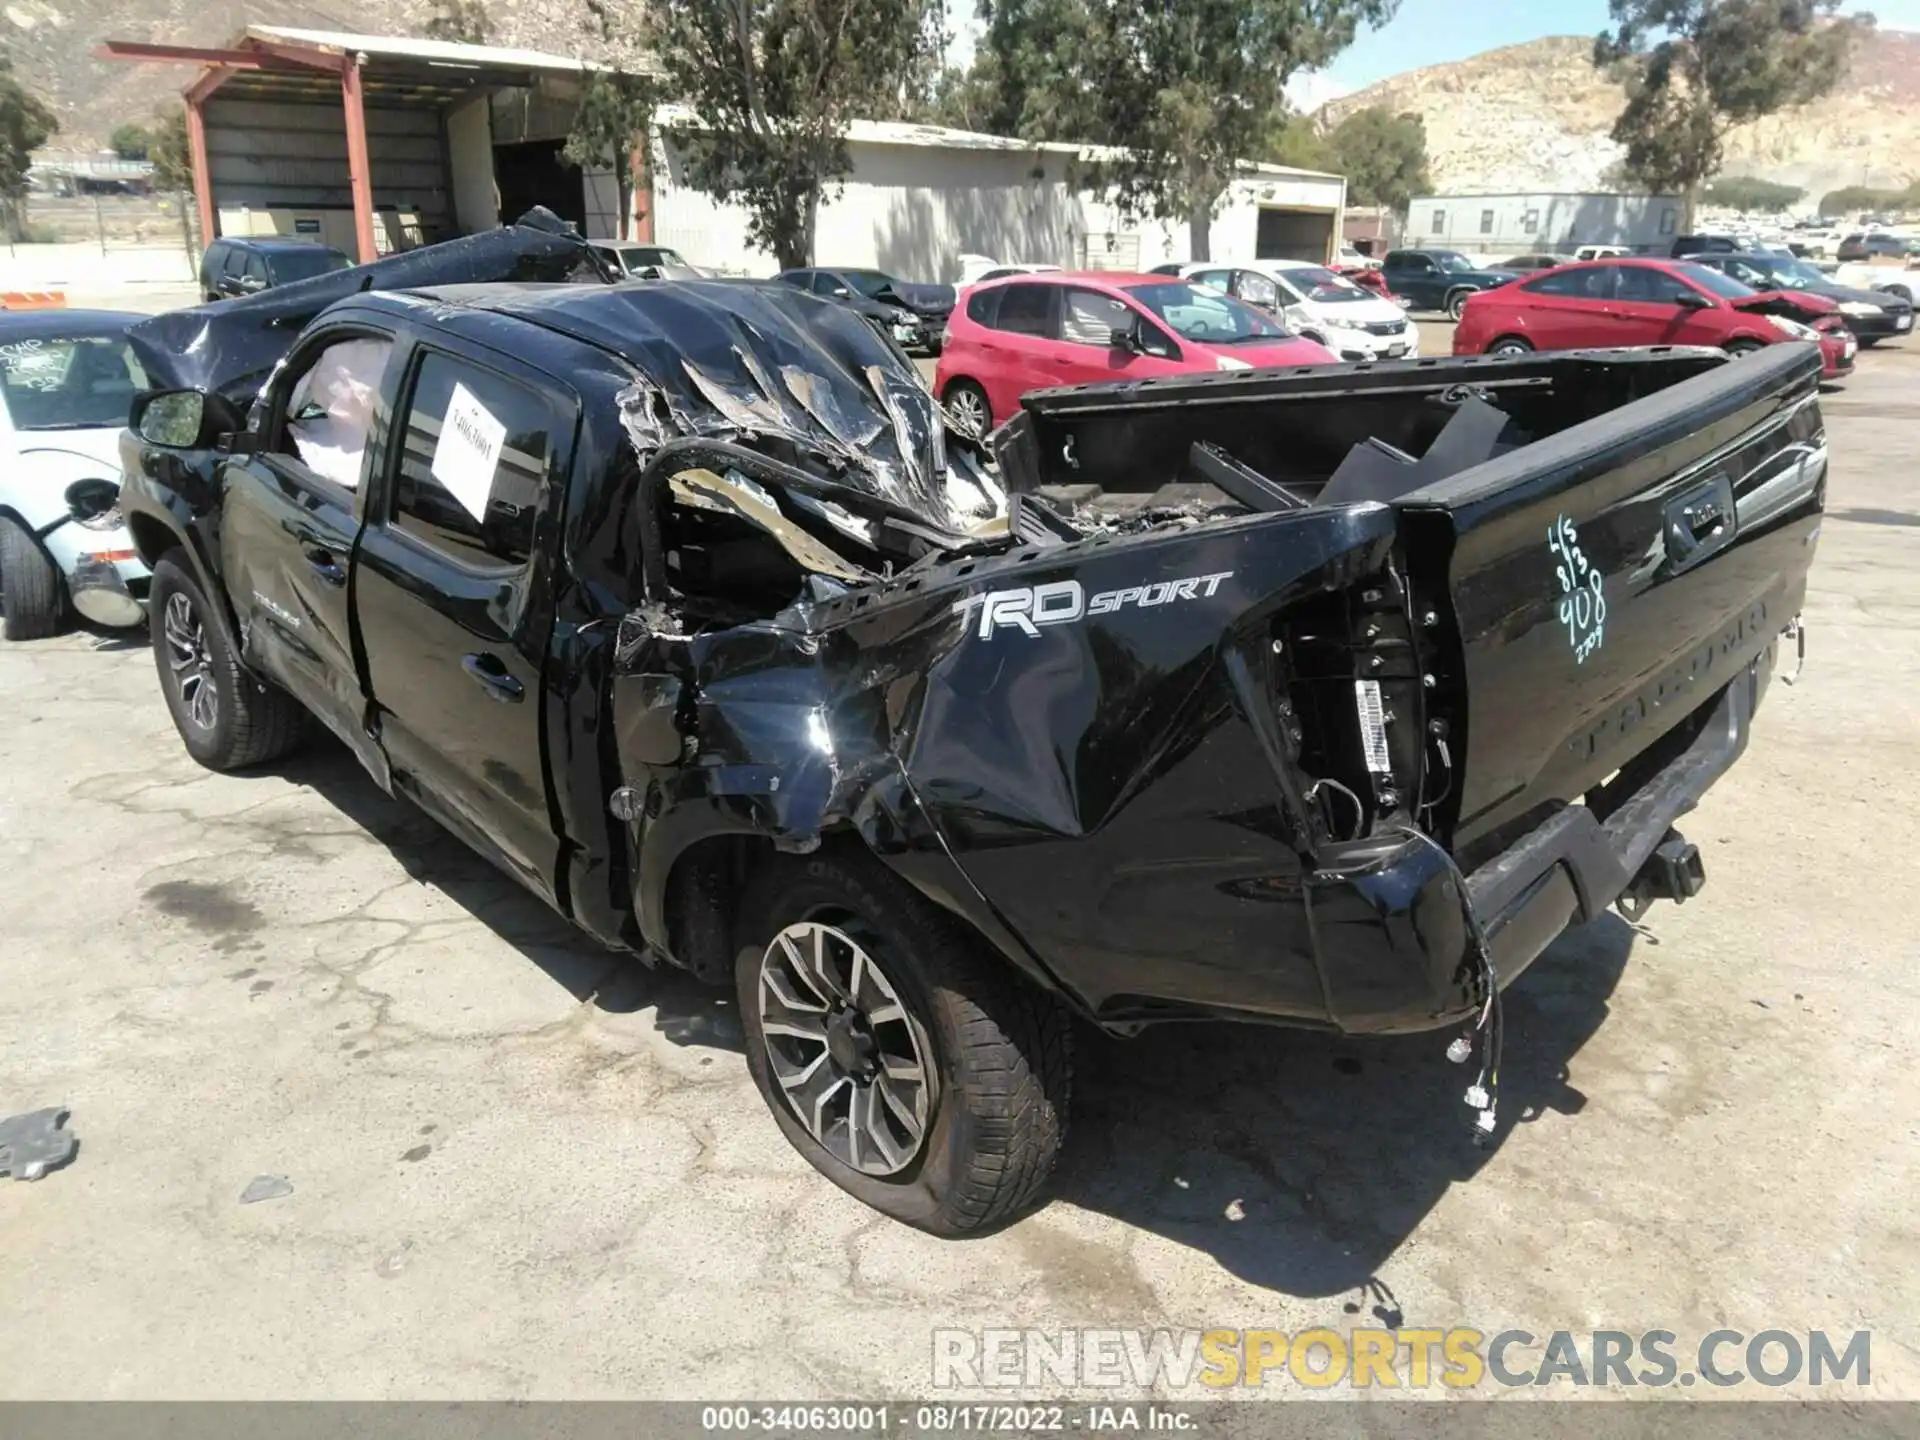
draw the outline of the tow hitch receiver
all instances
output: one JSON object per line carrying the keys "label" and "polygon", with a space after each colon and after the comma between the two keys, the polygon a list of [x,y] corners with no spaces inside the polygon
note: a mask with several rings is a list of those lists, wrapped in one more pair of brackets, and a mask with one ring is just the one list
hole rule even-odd
{"label": "tow hitch receiver", "polygon": [[1670,830],[1616,902],[1621,915],[1635,922],[1644,914],[1654,900],[1667,898],[1682,904],[1702,889],[1705,882],[1704,864],[1697,847],[1683,838],[1677,831]]}

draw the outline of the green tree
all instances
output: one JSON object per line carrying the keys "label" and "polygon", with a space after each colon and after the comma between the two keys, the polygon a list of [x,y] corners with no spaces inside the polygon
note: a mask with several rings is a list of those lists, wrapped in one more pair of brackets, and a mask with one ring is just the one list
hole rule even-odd
{"label": "green tree", "polygon": [[1330,167],[1347,176],[1349,200],[1356,203],[1403,210],[1414,196],[1431,192],[1424,122],[1418,114],[1395,113],[1385,107],[1371,106],[1350,112],[1325,138],[1325,146],[1334,163]]}
{"label": "green tree", "polygon": [[1096,178],[1111,186],[1123,211],[1187,222],[1193,258],[1210,259],[1210,224],[1242,162],[1259,152],[1272,135],[1273,117],[1284,110],[1284,85],[1298,72],[1326,64],[1351,42],[1361,24],[1380,25],[1394,13],[1399,0],[1184,0],[1179,4],[1140,5],[1136,0],[1085,0],[1091,16],[1090,37],[1077,64],[1077,84],[1099,107],[1098,138],[1123,150],[1100,168]]}
{"label": "green tree", "polygon": [[1087,0],[980,0],[978,13],[983,25],[972,68],[962,76],[947,78],[947,94],[962,103],[971,128],[994,134],[1041,141],[1090,141],[1103,137],[1102,102],[1095,85],[1097,35],[1096,17]]}
{"label": "green tree", "polygon": [[116,127],[111,134],[109,144],[117,157],[124,160],[148,160],[152,140],[151,133],[143,126],[131,122]]}
{"label": "green tree", "polygon": [[31,153],[58,132],[58,120],[49,107],[23,85],[15,76],[10,58],[0,50],[0,223],[4,224],[10,243],[25,240],[26,201]]}
{"label": "green tree", "polygon": [[1333,171],[1338,163],[1331,152],[1325,136],[1321,135],[1311,117],[1282,112],[1273,117],[1266,139],[1254,152],[1254,158],[1265,162],[1314,171]]}
{"label": "green tree", "polygon": [[1651,189],[1677,192],[1684,197],[1684,226],[1691,229],[1698,195],[1720,168],[1727,133],[1735,126],[1825,96],[1844,74],[1853,40],[1873,25],[1870,16],[1836,17],[1839,0],[1608,0],[1613,27],[1595,39],[1594,65],[1625,75],[1628,100],[1613,128],[1613,139],[1625,146],[1628,171]]}
{"label": "green tree", "polygon": [[747,210],[749,241],[773,254],[783,268],[810,263],[819,199],[852,169],[845,136],[851,119],[898,112],[943,42],[940,0],[661,0],[636,11],[613,8],[616,0],[587,0],[616,49],[648,54],[657,70],[640,85],[642,93],[685,107],[661,126],[679,149],[688,186]]}
{"label": "green tree", "polygon": [[658,99],[656,83],[650,78],[620,70],[605,70],[594,73],[586,85],[562,153],[566,159],[579,167],[609,165],[616,179],[619,210],[618,236],[627,240],[633,211],[633,154],[648,144],[652,118]]}
{"label": "green tree", "polygon": [[1727,176],[1715,180],[1705,187],[1704,200],[1743,211],[1783,212],[1805,196],[1806,190],[1750,176]]}
{"label": "green tree", "polygon": [[1920,181],[1916,181],[1903,191],[1859,186],[1848,186],[1823,194],[1818,206],[1821,216],[1843,217],[1863,213],[1886,213],[1920,208]]}
{"label": "green tree", "polygon": [[422,27],[426,38],[469,44],[486,44],[494,38],[494,25],[483,0],[435,0],[432,13]]}

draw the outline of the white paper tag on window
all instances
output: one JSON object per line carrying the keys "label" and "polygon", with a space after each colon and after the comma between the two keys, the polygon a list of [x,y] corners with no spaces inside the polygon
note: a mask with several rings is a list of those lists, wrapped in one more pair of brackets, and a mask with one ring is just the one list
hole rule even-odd
{"label": "white paper tag on window", "polygon": [[430,464],[430,473],[478,520],[484,520],[506,433],[505,427],[466,386],[455,383]]}
{"label": "white paper tag on window", "polygon": [[1368,770],[1375,774],[1391,776],[1391,767],[1385,732],[1384,710],[1379,682],[1368,680],[1355,681],[1356,705]]}

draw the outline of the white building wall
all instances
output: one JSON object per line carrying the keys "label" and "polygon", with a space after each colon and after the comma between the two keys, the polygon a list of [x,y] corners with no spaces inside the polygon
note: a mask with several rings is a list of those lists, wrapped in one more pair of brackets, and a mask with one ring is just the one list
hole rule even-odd
{"label": "white building wall", "polygon": [[[818,264],[878,268],[918,281],[956,282],[962,253],[984,255],[1003,262],[1049,263],[1069,268],[1144,268],[1189,258],[1186,224],[1127,219],[1080,183],[1077,157],[1064,151],[852,141],[853,172],[820,209],[814,256]],[[686,187],[684,167],[670,143],[656,142],[653,167],[654,242],[675,247],[694,264],[731,274],[768,275],[778,269],[773,256],[747,244],[748,215],[742,207],[721,204]],[[1213,257],[1252,258],[1261,204],[1293,205],[1328,211],[1336,233],[1345,182],[1331,177],[1265,177],[1235,183],[1212,228]]]}

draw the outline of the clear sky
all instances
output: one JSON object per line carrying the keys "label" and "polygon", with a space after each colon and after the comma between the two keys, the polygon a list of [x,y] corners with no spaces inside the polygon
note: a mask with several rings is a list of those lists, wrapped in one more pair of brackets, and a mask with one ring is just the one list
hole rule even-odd
{"label": "clear sky", "polygon": [[[1403,71],[1458,60],[1487,50],[1552,35],[1596,35],[1608,25],[1607,0],[1403,0],[1395,17],[1379,30],[1365,33],[1322,74],[1298,77],[1289,92],[1303,109]],[[973,0],[947,0],[948,25],[955,38],[947,53],[950,63],[965,64],[971,56],[979,27]],[[1881,27],[1920,30],[1920,0],[1869,0],[1841,5],[1844,11],[1866,10],[1876,15]]]}
{"label": "clear sky", "polygon": [[[1343,89],[1355,89],[1403,71],[1461,59],[1488,50],[1550,35],[1595,35],[1608,26],[1607,0],[1409,0],[1403,0],[1395,17],[1377,31],[1365,33],[1327,69],[1325,77]],[[1888,28],[1920,29],[1920,0],[1871,0],[1867,3],[1842,5],[1846,11],[1867,10]]]}

